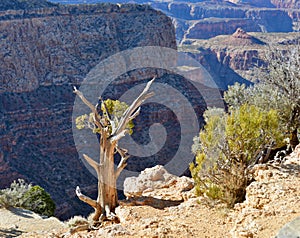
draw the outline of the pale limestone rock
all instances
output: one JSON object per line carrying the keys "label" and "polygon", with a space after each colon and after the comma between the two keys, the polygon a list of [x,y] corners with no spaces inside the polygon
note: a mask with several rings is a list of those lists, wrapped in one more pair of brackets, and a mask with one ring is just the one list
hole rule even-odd
{"label": "pale limestone rock", "polygon": [[[266,165],[256,165],[252,170],[252,175],[255,180],[246,188],[246,199],[243,203],[234,205],[235,212],[230,215],[234,225],[230,233],[233,238],[259,237],[257,234],[264,229],[267,225],[256,221],[263,217],[267,217],[272,220],[275,219],[278,221],[283,220],[279,217],[293,217],[295,215],[300,213],[300,208],[299,199],[300,195],[299,186],[299,172],[300,160],[298,154],[299,146],[291,155],[286,157],[284,162],[281,166],[264,164]],[[274,236],[276,231],[274,231]]]}
{"label": "pale limestone rock", "polygon": [[[168,173],[164,167],[160,165],[158,165],[152,168],[148,168],[141,172],[138,177],[130,177],[125,179],[124,184],[124,193],[127,198],[133,197],[146,196],[160,198],[166,198],[171,196],[176,197],[176,192],[185,192],[191,190],[193,187],[193,183],[192,179],[185,177],[179,177]],[[182,199],[182,195],[180,195],[179,199]],[[166,189],[171,187],[175,189]],[[172,196],[170,193],[171,190]]]}

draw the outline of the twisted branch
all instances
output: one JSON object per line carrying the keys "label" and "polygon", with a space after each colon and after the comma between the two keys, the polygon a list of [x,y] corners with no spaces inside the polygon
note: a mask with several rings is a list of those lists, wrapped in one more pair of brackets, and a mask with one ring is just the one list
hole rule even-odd
{"label": "twisted branch", "polygon": [[119,124],[115,131],[113,132],[113,136],[111,137],[117,136],[124,131],[129,121],[133,119],[138,115],[139,111],[139,109],[138,109],[143,102],[147,99],[153,96],[155,94],[152,92],[148,93],[148,91],[155,78],[154,78],[148,82],[146,86],[142,92],[127,109],[120,120]]}
{"label": "twisted branch", "polygon": [[81,193],[80,187],[78,185],[76,188],[76,194],[79,199],[84,202],[91,206],[95,209],[100,209],[101,211],[101,206],[94,200],[87,196]]}

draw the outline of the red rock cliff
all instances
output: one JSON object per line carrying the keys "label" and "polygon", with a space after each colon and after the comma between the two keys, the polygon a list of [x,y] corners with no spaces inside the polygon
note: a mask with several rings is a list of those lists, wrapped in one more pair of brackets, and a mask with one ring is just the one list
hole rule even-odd
{"label": "red rock cliff", "polygon": [[65,219],[75,214],[84,214],[90,210],[75,197],[74,188],[80,184],[86,192],[96,192],[96,180],[87,170],[80,161],[73,141],[71,116],[74,99],[71,85],[79,84],[89,71],[101,60],[122,50],[138,46],[155,45],[176,48],[175,35],[171,20],[163,14],[147,6],[102,4],[87,6],[63,6],[33,10],[12,10],[0,12],[0,129],[0,184],[2,188],[7,186],[15,179],[22,177],[28,181],[42,186],[52,195],[57,204],[57,214],[60,218]]}

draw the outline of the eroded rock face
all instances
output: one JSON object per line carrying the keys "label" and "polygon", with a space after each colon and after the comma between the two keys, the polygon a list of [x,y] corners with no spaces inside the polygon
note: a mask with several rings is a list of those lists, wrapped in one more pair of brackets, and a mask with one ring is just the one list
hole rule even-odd
{"label": "eroded rock face", "polygon": [[14,180],[21,177],[34,184],[38,184],[46,189],[54,199],[57,205],[56,215],[64,219],[76,214],[87,214],[90,209],[76,198],[74,190],[77,185],[81,186],[83,191],[93,197],[96,193],[97,180],[86,169],[78,158],[72,135],[72,109],[75,97],[72,92],[72,85],[79,85],[89,71],[103,59],[122,50],[139,46],[153,45],[176,48],[174,29],[171,20],[163,14],[147,6],[102,4],[89,6],[63,6],[47,8],[40,8],[36,10],[13,10],[1,12],[0,17],[0,86],[0,188],[6,187]]}
{"label": "eroded rock face", "polygon": [[29,0],[25,1],[19,0],[2,0],[0,3],[0,7],[1,11],[7,10],[30,9],[42,8],[47,7],[52,7],[57,5],[46,0]]}
{"label": "eroded rock face", "polygon": [[[147,6],[129,5],[123,5],[120,9],[117,5],[107,4],[100,5],[64,6],[34,10],[12,10],[2,13],[0,17],[0,36],[2,40],[0,44],[2,51],[0,58],[2,63],[0,76],[1,90],[8,92],[20,92],[36,90],[40,86],[46,86],[66,84],[79,84],[92,67],[96,65],[101,60],[121,50],[146,45],[175,46],[171,22],[162,13],[158,12]],[[152,35],[152,29],[156,31],[156,35]]]}
{"label": "eroded rock face", "polygon": [[237,29],[237,31],[230,35],[222,35],[206,40],[187,40],[183,42],[183,48],[188,52],[205,67],[215,80],[217,84],[220,88],[225,88],[229,84],[233,84],[234,82],[247,83],[244,79],[254,82],[257,80],[257,76],[256,71],[258,67],[266,66],[268,62],[265,57],[270,49],[268,45],[272,45],[278,49],[284,50],[288,45],[296,47],[298,40],[299,42],[300,35],[298,32],[290,33],[260,33],[248,32],[243,29],[241,30]]}
{"label": "eroded rock face", "polygon": [[[263,235],[264,228],[269,228],[269,220],[276,224],[276,227],[273,226],[273,232],[268,237],[276,235],[285,224],[282,222],[283,218],[290,218],[287,220],[292,220],[300,216],[300,206],[299,201],[300,193],[299,189],[300,173],[300,156],[299,158],[300,145],[298,145],[297,149],[290,155],[286,157],[284,163],[271,165],[265,164],[261,165],[257,165],[252,169],[254,181],[246,188],[246,201],[240,204],[236,204],[235,209],[236,212],[232,214],[234,218],[234,225],[231,231],[231,235],[235,238],[250,237],[267,237]],[[286,233],[281,232],[278,234],[290,234],[287,228]],[[299,230],[297,227],[294,234],[299,234]],[[277,236],[280,237],[291,237],[289,236]]]}
{"label": "eroded rock face", "polygon": [[245,30],[251,32],[293,32],[293,21],[298,21],[296,17],[292,17],[288,12],[288,11],[276,9],[274,5],[270,3],[259,1],[255,5],[254,1],[233,1],[238,4],[230,4],[224,1],[213,2],[213,1],[204,2],[196,3],[175,2],[169,3],[168,8],[164,10],[164,6],[157,3],[153,4],[156,8],[161,9],[175,19],[177,36],[178,40],[187,39],[207,39],[218,35],[231,34],[235,32],[238,27],[241,27]]}
{"label": "eroded rock face", "polygon": [[184,38],[195,39],[206,39],[220,35],[232,34],[240,27],[249,32],[293,32],[293,23],[291,18],[288,13],[280,10],[272,9],[263,10],[253,9],[246,9],[243,16],[239,17],[232,16],[227,18],[226,15],[220,14],[222,16],[217,16],[217,14],[211,16],[197,21],[193,24],[190,24],[189,28],[186,31]]}
{"label": "eroded rock face", "polygon": [[266,7],[270,8],[274,7],[274,6],[270,0],[266,0],[262,1],[258,0],[228,0],[231,2],[236,4],[240,4],[252,6],[257,7]]}

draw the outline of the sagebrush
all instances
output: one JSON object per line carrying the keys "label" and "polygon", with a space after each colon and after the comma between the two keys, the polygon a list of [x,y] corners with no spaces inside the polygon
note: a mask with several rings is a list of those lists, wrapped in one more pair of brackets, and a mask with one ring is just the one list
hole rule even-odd
{"label": "sagebrush", "polygon": [[253,105],[245,104],[238,108],[232,109],[227,113],[219,109],[209,109],[205,112],[204,117],[206,124],[200,132],[199,137],[195,139],[193,150],[196,155],[196,162],[190,165],[191,174],[195,182],[195,187],[197,195],[203,195],[209,198],[219,200],[226,203],[231,208],[235,203],[243,201],[245,194],[245,190],[251,178],[249,177],[247,172],[249,168],[264,149],[269,148],[282,143],[283,137],[280,128],[278,114],[276,110],[264,111]]}

